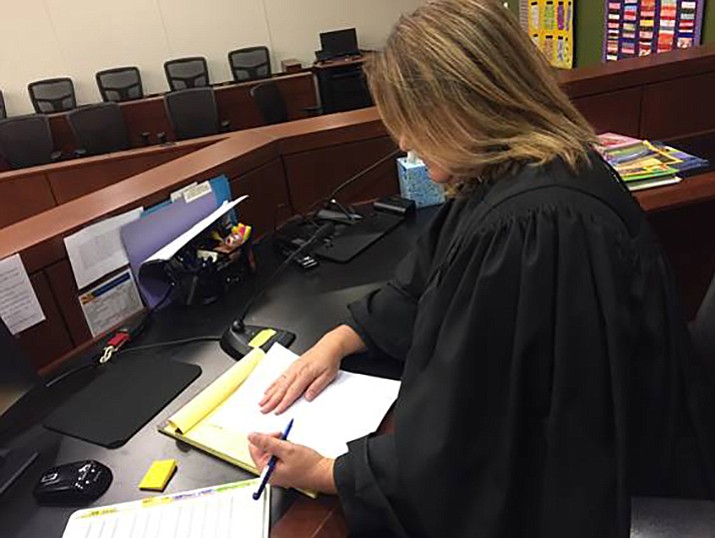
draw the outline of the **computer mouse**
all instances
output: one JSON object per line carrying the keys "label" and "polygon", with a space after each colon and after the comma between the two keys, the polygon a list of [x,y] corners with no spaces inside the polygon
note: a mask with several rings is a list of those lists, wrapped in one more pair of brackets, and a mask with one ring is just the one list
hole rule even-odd
{"label": "computer mouse", "polygon": [[34,495],[39,503],[44,504],[67,505],[79,505],[88,503],[100,497],[108,488],[112,481],[113,477],[111,470],[103,464],[93,460],[85,460],[59,466],[49,469],[43,473],[34,490]]}

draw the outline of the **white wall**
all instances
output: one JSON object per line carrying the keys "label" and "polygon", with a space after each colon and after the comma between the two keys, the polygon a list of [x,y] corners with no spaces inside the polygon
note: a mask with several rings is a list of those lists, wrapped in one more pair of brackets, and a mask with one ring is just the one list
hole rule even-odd
{"label": "white wall", "polygon": [[278,70],[282,59],[297,58],[306,65],[312,62],[321,31],[356,27],[361,48],[379,48],[401,13],[410,12],[426,0],[37,0],[7,1],[2,14],[3,29],[0,33],[0,84],[10,116],[32,112],[26,84],[35,80],[60,76],[73,77],[80,105],[100,101],[94,75],[98,70],[127,65],[138,65],[148,94],[167,90],[162,64],[168,59],[201,54],[208,59],[212,82],[219,82],[231,79],[227,58],[229,50],[254,45],[267,45],[271,51],[274,70]]}

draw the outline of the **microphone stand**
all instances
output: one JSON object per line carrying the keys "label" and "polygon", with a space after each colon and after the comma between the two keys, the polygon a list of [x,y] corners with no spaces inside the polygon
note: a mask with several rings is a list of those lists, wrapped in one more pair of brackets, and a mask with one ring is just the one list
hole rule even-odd
{"label": "microphone stand", "polygon": [[[285,347],[289,347],[295,339],[296,334],[280,329],[261,326],[246,325],[244,321],[246,316],[254,305],[257,299],[261,297],[269,287],[286,269],[294,259],[303,254],[333,233],[335,227],[331,222],[323,225],[315,232],[311,238],[287,257],[259,289],[244,305],[236,319],[224,333],[220,343],[222,349],[229,355],[237,360],[249,353],[256,347],[260,347],[266,351],[275,343],[279,343]],[[262,332],[267,336],[261,337]]]}

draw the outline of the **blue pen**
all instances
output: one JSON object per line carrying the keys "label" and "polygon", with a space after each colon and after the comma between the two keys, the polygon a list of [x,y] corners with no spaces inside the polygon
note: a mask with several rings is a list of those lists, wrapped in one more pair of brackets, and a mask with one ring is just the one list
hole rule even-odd
{"label": "blue pen", "polygon": [[[261,496],[268,483],[277,463],[278,459],[275,455],[273,455],[261,474],[261,481],[258,490],[252,494],[253,500],[258,500]],[[295,419],[291,419],[280,438],[282,440],[286,440],[292,428]]]}

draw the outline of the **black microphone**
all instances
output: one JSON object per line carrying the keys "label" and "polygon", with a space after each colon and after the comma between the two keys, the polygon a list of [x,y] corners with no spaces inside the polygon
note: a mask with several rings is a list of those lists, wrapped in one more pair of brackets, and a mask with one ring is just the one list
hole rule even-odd
{"label": "black microphone", "polygon": [[[335,198],[340,193],[348,187],[396,156],[405,153],[399,148],[392,151],[371,165],[346,180],[339,185],[326,197],[319,202],[317,208],[309,220],[313,221],[320,216],[322,211],[324,215],[329,215],[331,211],[325,212],[326,208],[333,204],[337,206],[339,210],[346,218],[349,223],[355,220],[355,216],[348,212]],[[337,219],[338,223],[342,221]]]}
{"label": "black microphone", "polygon": [[285,270],[294,259],[303,254],[319,243],[333,234],[335,228],[332,223],[326,223],[319,228],[308,240],[288,256],[251,298],[245,303],[237,318],[224,333],[221,340],[221,348],[237,361],[255,348],[251,344],[254,339],[264,331],[273,331],[266,341],[255,347],[261,347],[266,350],[275,343],[279,343],[288,348],[295,339],[295,334],[281,329],[265,327],[245,325],[244,320],[257,299],[261,297],[269,287]]}

